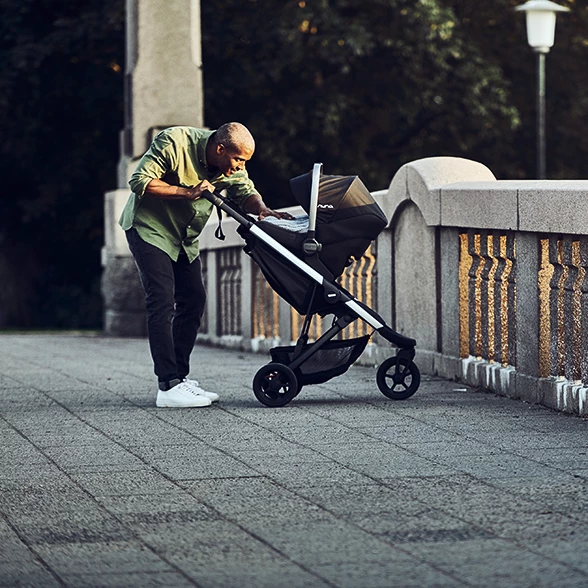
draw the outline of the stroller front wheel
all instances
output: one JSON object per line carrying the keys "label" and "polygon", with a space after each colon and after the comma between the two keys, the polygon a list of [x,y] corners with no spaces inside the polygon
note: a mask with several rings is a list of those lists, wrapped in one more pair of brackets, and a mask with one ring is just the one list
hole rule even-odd
{"label": "stroller front wheel", "polygon": [[269,363],[258,370],[253,381],[253,391],[257,399],[263,404],[269,407],[280,407],[289,403],[299,393],[299,385],[295,374],[288,366],[278,363]]}
{"label": "stroller front wheel", "polygon": [[378,387],[383,394],[389,398],[395,400],[403,400],[408,398],[416,392],[420,384],[420,372],[415,363],[396,357],[387,358],[380,366],[378,370],[376,379]]}

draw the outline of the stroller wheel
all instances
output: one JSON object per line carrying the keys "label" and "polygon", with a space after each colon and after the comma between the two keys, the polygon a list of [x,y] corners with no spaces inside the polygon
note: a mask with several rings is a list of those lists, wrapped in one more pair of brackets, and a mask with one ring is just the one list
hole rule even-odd
{"label": "stroller wheel", "polygon": [[418,368],[415,363],[396,357],[391,357],[384,361],[380,366],[378,370],[376,379],[378,387],[383,394],[389,398],[395,400],[403,400],[408,398],[416,392],[420,384],[420,373]]}
{"label": "stroller wheel", "polygon": [[286,405],[296,396],[299,391],[299,387],[296,376],[292,370],[287,366],[279,363],[269,363],[258,370],[253,381],[253,391],[257,399],[263,404],[269,407],[280,407]]}

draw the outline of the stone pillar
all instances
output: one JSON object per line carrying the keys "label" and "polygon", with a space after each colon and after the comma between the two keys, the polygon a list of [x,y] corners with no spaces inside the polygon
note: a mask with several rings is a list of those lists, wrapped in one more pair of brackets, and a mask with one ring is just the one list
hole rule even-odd
{"label": "stone pillar", "polygon": [[[530,402],[536,402],[538,385],[542,388],[538,383],[540,348],[540,313],[538,283],[538,275],[540,275],[540,246],[538,236],[532,233],[519,232],[516,236],[517,279],[516,288],[516,345],[517,351],[516,396]],[[511,391],[510,396],[515,396]]]}
{"label": "stone pillar", "polygon": [[118,223],[119,215],[129,195],[128,180],[138,160],[147,149],[154,135],[161,129],[176,125],[203,126],[203,96],[201,63],[200,0],[175,0],[171,3],[158,0],[126,0],[126,64],[124,93],[125,113],[125,126],[121,133],[117,190],[107,193],[105,197],[105,245],[102,251],[102,292],[104,304],[104,331],[106,335],[123,336],[142,336],[146,334],[143,297],[135,266]]}
{"label": "stone pillar", "polygon": [[437,280],[435,264],[436,259],[435,252],[436,243],[435,228],[427,225],[419,208],[412,203],[407,203],[395,217],[393,226],[394,236],[393,240],[394,328],[401,334],[416,339],[418,349],[437,352]]}
{"label": "stone pillar", "polygon": [[439,364],[437,372],[447,377],[458,379],[460,372],[460,349],[459,262],[460,251],[459,230],[454,228],[440,228],[438,247],[436,248],[439,266],[438,275],[438,302],[440,310],[438,341],[440,345],[440,355],[437,360]]}

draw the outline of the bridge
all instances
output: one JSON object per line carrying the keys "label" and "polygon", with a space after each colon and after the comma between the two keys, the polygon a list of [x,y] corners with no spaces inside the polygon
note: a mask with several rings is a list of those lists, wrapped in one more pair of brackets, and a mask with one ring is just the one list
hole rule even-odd
{"label": "bridge", "polygon": [[[382,315],[394,329],[417,340],[416,362],[424,373],[441,376],[514,398],[581,415],[588,414],[588,213],[585,206],[588,181],[498,181],[486,166],[460,158],[440,157],[415,161],[404,166],[393,176],[389,188],[373,194],[391,222],[364,257],[346,269],[340,284]],[[201,249],[209,300],[200,340],[222,346],[257,351],[296,340],[302,318],[272,291],[250,258],[242,252],[243,243],[232,219],[224,220],[225,241],[215,240],[212,222],[201,237]],[[106,244],[104,249],[105,271],[118,273],[124,263],[124,280],[128,289],[105,288],[105,327],[107,334],[144,333],[144,314],[141,290],[123,233],[115,223],[128,191],[116,190],[106,196]],[[375,335],[360,360],[364,365],[375,365],[390,355],[389,345]],[[350,337],[367,334],[365,325],[351,324],[344,336]],[[328,316],[322,323],[314,325],[311,335],[318,336],[330,321]]]}

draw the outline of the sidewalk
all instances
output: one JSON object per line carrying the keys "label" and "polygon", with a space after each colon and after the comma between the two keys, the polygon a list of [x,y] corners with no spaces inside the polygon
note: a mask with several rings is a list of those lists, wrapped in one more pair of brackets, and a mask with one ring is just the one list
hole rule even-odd
{"label": "sidewalk", "polygon": [[0,335],[0,586],[56,586],[250,588],[379,588],[484,586],[489,587],[588,587],[588,420],[480,392],[452,382],[425,377],[415,397],[403,402],[390,401],[377,390],[374,369],[355,366],[346,374],[320,386],[307,387],[286,408],[264,408],[251,392],[251,380],[269,357],[198,346],[195,350],[192,375],[206,388],[221,393],[221,402],[205,409],[156,409],[154,380],[146,340],[56,335]]}

